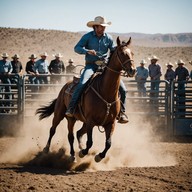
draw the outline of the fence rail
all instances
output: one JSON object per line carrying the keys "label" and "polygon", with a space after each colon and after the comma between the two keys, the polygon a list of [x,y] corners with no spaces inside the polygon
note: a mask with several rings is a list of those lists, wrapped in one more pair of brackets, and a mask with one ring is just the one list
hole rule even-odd
{"label": "fence rail", "polygon": [[[184,86],[181,90],[179,82],[174,82],[170,83],[166,81],[159,81],[159,91],[151,91],[151,86],[150,88],[151,81],[146,81],[146,91],[144,95],[142,95],[140,90],[138,90],[137,81],[124,79],[125,84],[128,91],[127,94],[127,112],[129,116],[135,116],[139,118],[141,117],[156,124],[156,129],[160,130],[166,134],[173,135],[192,135],[192,81],[184,82]],[[18,81],[17,84],[6,84],[0,83],[0,116],[1,122],[0,129],[6,126],[11,125],[16,122],[20,122],[20,125],[25,123],[25,119],[29,118],[34,116],[35,111],[40,105],[45,104],[58,96],[59,91],[66,82],[72,79],[73,74],[69,74],[67,75],[60,75],[61,82],[53,85],[50,81],[50,75],[46,75],[48,78],[48,84],[30,84],[28,80],[29,75],[18,77]],[[6,91],[6,86],[11,86],[11,91],[9,92]],[[8,99],[8,95],[10,96]]]}

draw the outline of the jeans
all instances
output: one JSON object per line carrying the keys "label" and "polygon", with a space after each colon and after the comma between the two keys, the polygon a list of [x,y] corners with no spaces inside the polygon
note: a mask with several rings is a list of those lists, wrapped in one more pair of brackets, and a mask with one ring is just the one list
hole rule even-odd
{"label": "jeans", "polygon": [[[88,81],[93,74],[97,71],[98,67],[98,65],[94,64],[87,64],[81,76],[80,81],[77,86],[72,96],[71,100],[69,104],[68,109],[70,109],[74,110],[75,107],[78,102],[79,99],[83,91],[87,81]],[[125,86],[122,80],[120,80],[120,86],[119,90],[121,97],[120,96],[121,102],[121,111],[124,112],[125,112],[126,102],[126,93],[127,91]]]}

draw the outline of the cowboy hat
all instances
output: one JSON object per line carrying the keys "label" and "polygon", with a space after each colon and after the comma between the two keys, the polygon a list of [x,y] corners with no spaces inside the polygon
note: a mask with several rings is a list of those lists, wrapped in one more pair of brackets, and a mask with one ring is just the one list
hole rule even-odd
{"label": "cowboy hat", "polygon": [[73,63],[73,59],[69,59],[68,62],[69,63]]}
{"label": "cowboy hat", "polygon": [[48,57],[46,56],[48,56],[47,52],[42,52],[44,53],[40,54],[41,57],[44,56]]}
{"label": "cowboy hat", "polygon": [[59,58],[64,56],[60,53],[58,53],[52,56],[56,57],[60,57]]}
{"label": "cowboy hat", "polygon": [[31,59],[36,59],[37,58],[36,54],[30,54],[32,55],[28,58]]}
{"label": "cowboy hat", "polygon": [[16,53],[13,57],[12,55],[13,60],[14,58],[19,59],[21,57],[17,54]]}
{"label": "cowboy hat", "polygon": [[173,66],[171,67],[175,66],[170,62],[169,62],[164,65],[169,66]]}
{"label": "cowboy hat", "polygon": [[140,64],[146,64],[147,63],[144,59],[142,60],[141,60]]}
{"label": "cowboy hat", "polygon": [[160,59],[156,56],[154,55],[150,58],[147,59],[151,60],[158,60]]}
{"label": "cowboy hat", "polygon": [[176,63],[177,65],[182,64],[184,65],[185,64],[183,60],[179,59]]}
{"label": "cowboy hat", "polygon": [[9,55],[6,53],[4,53],[0,56],[3,58],[8,58]]}
{"label": "cowboy hat", "polygon": [[188,61],[190,62],[188,63],[192,65],[192,61]]}
{"label": "cowboy hat", "polygon": [[98,17],[95,17],[94,21],[89,21],[87,24],[88,27],[93,27],[95,25],[100,25],[105,27],[111,25],[111,22],[107,22],[105,18],[100,16],[96,16]]}

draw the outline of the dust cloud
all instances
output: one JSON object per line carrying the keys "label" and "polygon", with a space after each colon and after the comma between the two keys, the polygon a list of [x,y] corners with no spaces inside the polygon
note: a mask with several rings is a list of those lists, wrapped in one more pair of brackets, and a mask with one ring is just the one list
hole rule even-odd
{"label": "dust cloud", "polygon": [[[0,158],[0,163],[9,163],[26,165],[41,166],[57,168],[62,168],[63,170],[86,171],[108,170],[112,170],[123,167],[139,167],[172,166],[176,164],[175,158],[167,153],[162,142],[158,142],[158,138],[154,135],[152,127],[149,123],[143,121],[141,118],[129,116],[130,123],[122,125],[117,123],[112,139],[112,146],[109,150],[105,158],[101,162],[97,163],[94,160],[94,156],[103,150],[105,145],[105,134],[100,132],[97,127],[94,128],[93,135],[93,145],[89,152],[89,154],[83,158],[79,158],[78,155],[79,150],[76,138],[74,145],[76,153],[76,161],[71,163],[70,159],[69,146],[67,135],[68,134],[67,127],[67,121],[63,120],[57,128],[56,133],[52,140],[50,151],[48,154],[43,153],[42,151],[46,144],[49,134],[49,130],[51,126],[52,116],[50,118],[39,121],[37,116],[34,117],[26,118],[25,123],[21,132],[20,136],[16,137],[14,144],[4,151],[3,152]],[[76,137],[76,132],[82,125],[82,123],[78,121],[75,126],[75,135]],[[86,144],[86,134],[83,139],[83,143]]]}

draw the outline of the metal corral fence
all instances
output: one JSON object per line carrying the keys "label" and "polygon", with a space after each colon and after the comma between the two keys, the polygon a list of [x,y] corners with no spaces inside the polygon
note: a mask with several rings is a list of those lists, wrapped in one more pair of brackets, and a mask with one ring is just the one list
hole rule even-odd
{"label": "metal corral fence", "polygon": [[[159,91],[151,91],[151,81],[146,81],[146,92],[144,93],[138,90],[137,83],[136,81],[124,79],[125,84],[127,88],[127,113],[130,118],[133,117],[144,122],[149,122],[154,125],[155,131],[161,132],[167,135],[192,135],[192,81],[184,82],[185,88],[181,90],[179,87],[178,82],[174,82],[170,83],[166,81],[159,81]],[[49,84],[30,84],[28,79],[29,75],[24,76],[18,80],[17,84],[4,84],[0,83],[0,130],[8,129],[6,131],[12,133],[12,129],[18,129],[23,126],[24,126],[28,119],[32,119],[34,117],[36,109],[40,106],[46,104],[57,97],[59,92],[65,83],[73,78],[73,74],[66,75],[54,75],[56,76],[60,76],[61,80],[59,83],[53,84],[49,81],[51,75],[47,75]],[[5,86],[11,86],[11,92],[5,92]],[[4,95],[12,95],[12,97],[8,99]]]}

